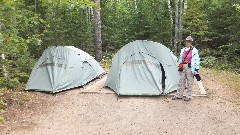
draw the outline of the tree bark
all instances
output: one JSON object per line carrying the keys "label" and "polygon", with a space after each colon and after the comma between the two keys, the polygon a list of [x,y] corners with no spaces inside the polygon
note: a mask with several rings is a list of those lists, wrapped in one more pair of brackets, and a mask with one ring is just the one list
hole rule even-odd
{"label": "tree bark", "polygon": [[102,58],[102,46],[101,31],[101,27],[100,12],[100,0],[94,0],[95,2],[98,6],[97,9],[95,6],[94,11],[94,15],[95,31],[96,47],[95,46],[96,51],[96,55],[95,57],[97,61],[100,61]]}
{"label": "tree bark", "polygon": [[173,44],[172,40],[173,42],[173,15],[171,3],[171,0],[168,0],[168,4],[169,14],[170,19],[169,17],[171,24],[171,28],[170,26],[171,29],[170,38],[169,42],[171,46],[172,49]]}
{"label": "tree bark", "polygon": [[177,47],[178,43],[178,39],[179,35],[178,37],[179,32],[178,27],[179,24],[178,19],[178,0],[175,0],[175,38],[174,42],[175,52],[176,56],[178,52],[177,53],[178,49],[178,45]]}
{"label": "tree bark", "polygon": [[[3,71],[4,77],[7,77],[8,75],[6,69],[4,65],[1,66],[3,67],[1,67]],[[3,54],[1,54],[1,58],[4,62],[5,58],[5,55]]]}
{"label": "tree bark", "polygon": [[35,6],[34,4],[35,8],[34,6],[35,10],[35,14],[37,11],[37,0],[35,0]]}
{"label": "tree bark", "polygon": [[134,0],[134,8],[137,9],[137,0]]}
{"label": "tree bark", "polygon": [[[8,75],[4,64],[2,64],[1,66],[0,64],[0,68],[2,68],[4,77],[7,77]],[[4,46],[3,45],[3,35],[0,33],[0,47]],[[0,57],[3,62],[5,60],[5,56],[1,51],[2,55],[1,53]],[[3,23],[2,25],[0,21],[0,32],[2,28],[3,26],[4,28]]]}
{"label": "tree bark", "polygon": [[184,0],[184,9],[183,13],[185,14],[187,9],[187,0]]}
{"label": "tree bark", "polygon": [[182,9],[183,5],[182,7],[183,3],[183,0],[180,0],[179,9],[179,37],[180,43],[179,41],[179,46],[181,46],[182,40],[182,28],[183,30],[182,21]]}

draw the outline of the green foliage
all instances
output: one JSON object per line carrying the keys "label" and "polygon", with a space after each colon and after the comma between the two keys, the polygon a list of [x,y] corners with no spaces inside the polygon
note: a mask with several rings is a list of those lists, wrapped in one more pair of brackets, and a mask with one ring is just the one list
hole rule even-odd
{"label": "green foliage", "polygon": [[118,50],[124,45],[132,41],[137,40],[151,40],[159,42],[167,46],[170,46],[171,36],[172,31],[171,28],[170,14],[168,8],[166,0],[161,1],[155,0],[141,0],[136,2],[132,1],[101,1],[102,25],[103,47],[103,51],[110,53],[114,53]]}
{"label": "green foliage", "polygon": [[114,56],[114,54],[112,53],[107,53],[103,55],[103,59],[100,61],[101,68],[102,67],[106,70],[110,69],[112,61],[112,59]]}
{"label": "green foliage", "polygon": [[239,1],[235,3],[233,1],[229,0],[225,1],[226,0],[219,0],[218,2],[214,2],[210,3],[210,8],[209,8],[207,13],[207,17],[209,21],[209,30],[210,32],[209,37],[211,40],[211,46],[217,48],[222,45],[225,45],[230,43],[237,44],[239,45],[240,43],[239,41],[240,33],[239,29],[240,25],[239,23],[240,15],[239,13],[233,5],[235,4],[235,5],[240,3],[240,1]]}
{"label": "green foliage", "polygon": [[238,10],[240,13],[240,4],[233,4],[233,7],[237,8],[235,9]]}
{"label": "green foliage", "polygon": [[1,87],[4,88],[5,87],[10,89],[17,88],[20,84],[20,83],[17,78],[12,78],[14,79],[6,77],[1,77],[0,80]]}
{"label": "green foliage", "polygon": [[[3,92],[1,88],[0,90],[0,106],[5,105],[6,104],[2,96],[3,96]],[[0,110],[2,110],[2,108],[0,108]],[[0,112],[1,114],[1,111]]]}
{"label": "green foliage", "polygon": [[239,22],[240,18],[240,14],[238,10],[238,6],[240,3],[240,1],[225,0],[221,0],[215,1],[216,0],[204,1],[195,0],[191,1],[187,1],[188,8],[184,14],[184,22],[183,20],[184,26],[183,33],[185,36],[190,34],[194,37],[195,41],[194,45],[201,49],[201,56],[203,60],[202,64],[207,67],[211,67],[223,70],[229,70],[239,72],[240,67],[239,63],[240,59],[239,55],[240,51],[240,39],[239,41],[240,33],[239,29],[240,25]]}
{"label": "green foliage", "polygon": [[202,42],[206,39],[208,32],[208,21],[206,21],[206,11],[205,7],[207,3],[208,5],[208,1],[191,0],[187,0],[187,8],[184,13],[183,16],[183,38],[184,38],[189,35],[192,35],[193,38],[198,41],[198,43],[202,44]]}
{"label": "green foliage", "polygon": [[[0,47],[0,53],[4,53],[6,58],[5,60],[0,60],[0,64],[2,68],[4,66],[7,72],[7,78],[4,74],[2,69],[1,71],[0,78],[0,84],[1,88],[5,87],[10,88],[21,88],[23,83],[26,83],[33,64],[31,63],[35,63],[35,59],[31,58],[28,51],[29,44],[34,44],[33,42],[29,42],[29,39],[33,39],[33,38],[37,33],[36,26],[40,24],[42,20],[34,15],[34,13],[29,10],[21,8],[24,6],[24,2],[6,1],[1,1],[0,10],[1,38]],[[39,40],[38,38],[34,40]]]}
{"label": "green foliage", "polygon": [[40,57],[43,51],[49,46],[64,45],[72,45],[83,49],[91,54],[94,54],[94,31],[92,15],[93,7],[98,8],[94,2],[90,0],[53,0],[31,1],[26,0],[22,1],[7,0],[0,0],[0,53],[4,53],[7,59],[0,61],[0,65],[5,67],[7,73],[7,77],[3,75],[5,74],[1,67],[0,81],[0,86],[15,89],[22,89],[27,81],[28,79],[36,59]]}
{"label": "green foliage", "polygon": [[240,51],[240,46],[238,45],[233,44],[230,44],[226,45],[222,45],[217,48],[217,50],[213,49],[210,50],[208,49],[201,50],[200,54],[202,57],[202,66],[207,67],[223,70],[228,70],[233,72],[240,73],[240,59],[238,56]]}
{"label": "green foliage", "polygon": [[205,67],[212,67],[210,68],[214,67],[215,63],[216,65],[216,58],[212,56],[207,56],[206,58],[205,56],[201,62],[201,64]]}
{"label": "green foliage", "polygon": [[96,3],[93,2],[95,1],[89,0],[60,0],[62,1],[58,0],[41,0],[45,3],[50,3],[56,6],[60,5],[58,4],[63,4],[72,3],[72,6],[77,5],[77,6],[81,5],[81,8],[88,7],[92,7],[90,6],[97,7]]}
{"label": "green foliage", "polygon": [[5,120],[5,118],[1,115],[4,111],[4,106],[6,106],[6,103],[3,96],[3,91],[4,90],[0,89],[0,124],[4,122]]}
{"label": "green foliage", "polygon": [[4,123],[5,122],[5,118],[4,117],[0,115],[0,123]]}
{"label": "green foliage", "polygon": [[12,56],[12,59],[10,59],[3,63],[6,67],[7,72],[8,76],[6,77],[2,76],[0,80],[0,83],[2,87],[3,87],[12,88],[10,89],[18,88],[22,89],[24,85],[27,81],[28,79],[34,64],[36,62],[35,59],[31,58],[29,55],[25,54],[21,54],[21,55]]}

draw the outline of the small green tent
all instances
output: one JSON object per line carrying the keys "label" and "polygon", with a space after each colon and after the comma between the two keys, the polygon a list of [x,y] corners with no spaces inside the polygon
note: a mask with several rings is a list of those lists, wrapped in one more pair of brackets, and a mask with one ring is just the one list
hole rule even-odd
{"label": "small green tent", "polygon": [[87,83],[100,75],[104,73],[104,71],[99,64],[95,59],[85,52],[72,46],[60,46],[56,47],[50,47],[44,51],[42,55],[37,62],[34,67],[31,74],[26,87],[26,90],[32,90],[49,92],[53,93],[81,86]]}
{"label": "small green tent", "polygon": [[[163,78],[165,79],[165,88],[164,92],[165,94],[173,91],[177,89],[178,82],[179,76],[177,65],[177,58],[168,48],[161,44],[151,41],[137,40],[126,45],[119,50],[115,55],[112,61],[112,64],[105,85],[109,87],[115,91],[119,95],[159,95],[163,93],[162,84]],[[162,73],[165,73],[166,79],[162,77]]]}

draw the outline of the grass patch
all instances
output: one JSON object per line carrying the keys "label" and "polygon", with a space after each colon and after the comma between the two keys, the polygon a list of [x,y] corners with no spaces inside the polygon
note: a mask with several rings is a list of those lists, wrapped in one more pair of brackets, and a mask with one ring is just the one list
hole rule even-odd
{"label": "grass patch", "polygon": [[5,118],[1,115],[0,116],[0,124],[3,124],[5,122]]}
{"label": "grass patch", "polygon": [[100,62],[101,67],[106,71],[108,71],[110,69],[111,65],[111,60],[109,59],[102,59]]}
{"label": "grass patch", "polygon": [[229,89],[233,90],[238,93],[240,94],[240,74],[235,73],[228,71],[223,71],[214,69],[206,68],[201,68],[201,72],[205,74],[213,74],[213,78],[218,82],[224,86],[228,87]]}

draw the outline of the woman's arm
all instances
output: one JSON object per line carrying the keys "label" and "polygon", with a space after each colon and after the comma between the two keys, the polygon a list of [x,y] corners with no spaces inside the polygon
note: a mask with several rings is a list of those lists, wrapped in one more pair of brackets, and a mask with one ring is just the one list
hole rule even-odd
{"label": "woman's arm", "polygon": [[181,50],[179,58],[178,64],[182,63],[182,54],[183,54],[182,50]]}
{"label": "woman's arm", "polygon": [[198,74],[198,71],[200,67],[200,58],[198,52],[199,51],[195,48],[194,47],[195,52],[192,59],[193,61],[192,60],[193,64],[192,62],[193,65],[192,70],[194,74]]}
{"label": "woman's arm", "polygon": [[195,71],[196,69],[199,70],[200,66],[200,58],[197,50],[197,53],[195,55]]}

